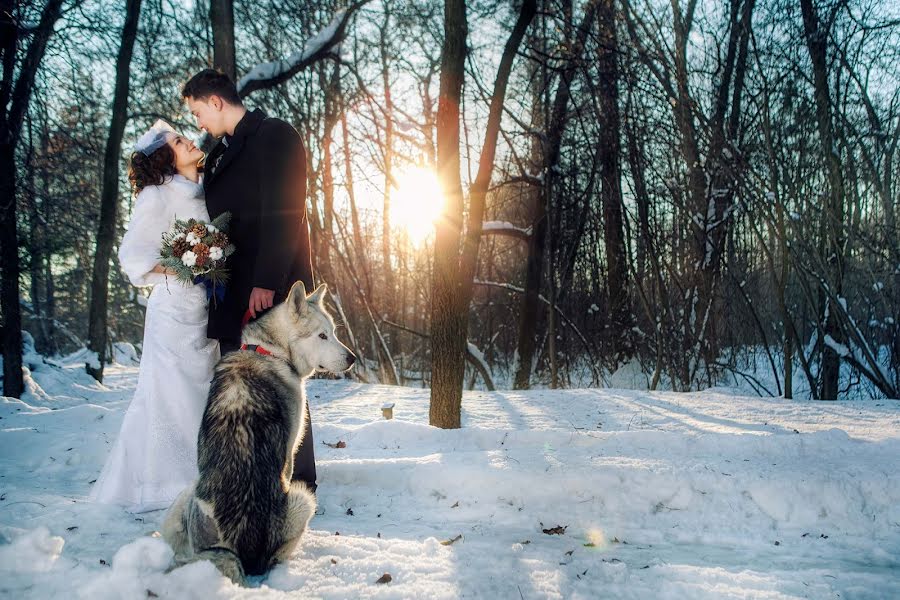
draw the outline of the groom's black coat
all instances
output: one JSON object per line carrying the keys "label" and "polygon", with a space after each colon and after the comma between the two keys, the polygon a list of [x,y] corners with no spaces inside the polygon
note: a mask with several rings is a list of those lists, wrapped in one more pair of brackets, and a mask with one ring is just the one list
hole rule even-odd
{"label": "groom's black coat", "polygon": [[306,212],[306,154],[301,138],[291,125],[279,119],[266,117],[261,110],[248,111],[236,127],[233,135],[218,143],[207,157],[203,181],[209,215],[214,218],[227,211],[233,216],[227,230],[236,250],[226,263],[230,273],[224,300],[210,303],[208,337],[222,340],[239,341],[242,319],[247,309],[253,287],[274,290],[276,304],[284,300],[295,281],[302,280],[309,292],[313,289],[308,222]]}
{"label": "groom's black coat", "polygon": [[[227,261],[230,274],[223,301],[210,302],[207,337],[220,340],[222,353],[239,349],[242,320],[247,308],[253,287],[274,290],[276,304],[284,301],[293,283],[301,279],[309,292],[313,287],[308,222],[306,212],[306,154],[301,138],[291,125],[279,119],[267,118],[259,109],[246,113],[226,142],[220,141],[207,157],[203,180],[208,212],[212,219],[227,211],[233,215],[227,231],[237,250]],[[311,421],[308,411],[304,439],[295,457],[293,479],[306,482],[313,492],[316,488],[316,474]]]}

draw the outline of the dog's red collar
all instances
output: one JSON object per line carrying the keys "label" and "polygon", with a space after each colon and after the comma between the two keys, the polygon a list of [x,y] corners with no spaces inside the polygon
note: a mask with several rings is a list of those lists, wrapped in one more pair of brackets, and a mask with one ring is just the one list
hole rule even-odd
{"label": "dog's red collar", "polygon": [[292,372],[296,374],[298,373],[296,367],[288,360],[274,354],[270,351],[259,345],[253,344],[242,344],[239,350],[254,352],[266,356],[270,356],[276,359],[281,360],[290,368]]}
{"label": "dog's red collar", "polygon": [[273,354],[262,346],[253,344],[247,345],[249,344],[242,344],[240,348],[242,350],[246,350],[269,356],[273,356]]}

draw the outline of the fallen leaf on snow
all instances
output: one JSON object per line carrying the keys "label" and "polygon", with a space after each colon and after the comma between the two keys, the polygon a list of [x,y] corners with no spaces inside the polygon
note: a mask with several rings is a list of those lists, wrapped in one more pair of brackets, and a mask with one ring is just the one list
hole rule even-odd
{"label": "fallen leaf on snow", "polygon": [[455,537],[451,539],[439,542],[443,545],[447,546],[451,545],[462,538],[462,534],[460,534]]}
{"label": "fallen leaf on snow", "polygon": [[565,534],[565,532],[568,526],[564,526],[558,525],[558,526],[546,529],[542,529],[542,533],[550,535],[561,535]]}
{"label": "fallen leaf on snow", "polygon": [[374,583],[379,584],[384,584],[388,583],[392,581],[392,577],[389,573],[385,573]]}

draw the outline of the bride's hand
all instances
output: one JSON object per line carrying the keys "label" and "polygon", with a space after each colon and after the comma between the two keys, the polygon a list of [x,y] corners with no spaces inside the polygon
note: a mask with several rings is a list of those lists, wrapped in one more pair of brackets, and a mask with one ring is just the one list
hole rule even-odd
{"label": "bride's hand", "polygon": [[169,268],[163,267],[158,263],[152,270],[151,272],[164,274],[172,276],[177,275],[175,271]]}

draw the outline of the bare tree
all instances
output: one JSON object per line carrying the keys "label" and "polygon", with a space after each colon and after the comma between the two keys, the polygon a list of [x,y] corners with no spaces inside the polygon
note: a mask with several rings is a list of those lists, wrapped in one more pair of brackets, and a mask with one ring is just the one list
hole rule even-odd
{"label": "bare tree", "polygon": [[126,123],[132,57],[141,7],[141,0],[127,0],[125,18],[116,67],[116,80],[112,108],[112,115],[104,159],[103,180],[99,229],[97,233],[91,285],[91,302],[89,316],[89,348],[97,357],[86,365],[86,371],[101,383],[107,358],[108,333],[107,329],[109,277],[110,261],[116,238],[116,226],[119,202],[119,169],[121,158],[121,145]]}
{"label": "bare tree", "polygon": [[597,54],[598,82],[598,124],[599,138],[597,142],[599,156],[601,185],[600,190],[604,229],[604,236],[607,265],[606,285],[608,300],[609,324],[608,347],[615,350],[614,363],[628,359],[632,351],[630,342],[632,321],[629,300],[628,268],[624,233],[621,176],[619,97],[618,38],[616,28],[616,0],[600,0],[597,5],[598,49]]}
{"label": "bare tree", "polygon": [[433,425],[444,428],[460,428],[460,412],[466,348],[468,337],[468,311],[471,300],[486,198],[493,168],[505,95],[513,61],[526,31],[536,12],[536,0],[525,0],[503,51],[494,84],[484,142],[480,156],[478,173],[469,190],[469,207],[465,232],[463,236],[464,203],[460,173],[460,105],[468,29],[465,3],[461,0],[448,0],[445,5],[445,37],[442,55],[440,94],[437,123],[438,171],[445,196],[444,214],[437,228],[434,257],[434,273],[432,287],[432,383],[429,421]]}
{"label": "bare tree", "polygon": [[832,104],[829,93],[827,51],[830,22],[822,23],[811,0],[800,0],[805,38],[812,66],[816,109],[816,121],[822,152],[826,161],[829,189],[822,215],[822,246],[821,255],[828,266],[827,279],[821,283],[820,306],[824,336],[820,400],[837,400],[840,360],[836,346],[843,343],[843,336],[838,325],[837,309],[832,303],[843,294],[844,264],[844,181],[833,129]]}
{"label": "bare tree", "polygon": [[48,41],[62,12],[62,0],[48,0],[42,9],[38,25],[31,30],[31,41],[27,46],[22,61],[17,65],[17,49],[20,38],[21,25],[17,21],[17,3],[7,0],[0,4],[0,47],[3,72],[0,81],[0,267],[2,274],[0,293],[0,308],[2,316],[4,395],[17,398],[23,393],[21,314],[19,300],[19,267],[17,220],[17,180],[15,157],[25,116],[30,102],[37,70],[44,57]]}
{"label": "bare tree", "polygon": [[[578,27],[575,39],[564,45],[568,48],[559,77],[559,81],[550,109],[545,131],[546,140],[543,147],[540,171],[543,176],[542,193],[535,195],[531,221],[532,232],[529,241],[526,266],[525,290],[522,297],[519,318],[519,336],[515,382],[516,390],[529,388],[533,359],[536,345],[534,325],[537,317],[546,243],[548,205],[552,198],[560,176],[558,169],[563,136],[569,123],[569,106],[571,98],[571,89],[585,45],[597,12],[598,2],[592,0],[586,6],[585,13]],[[548,315],[554,315],[552,307]]]}

